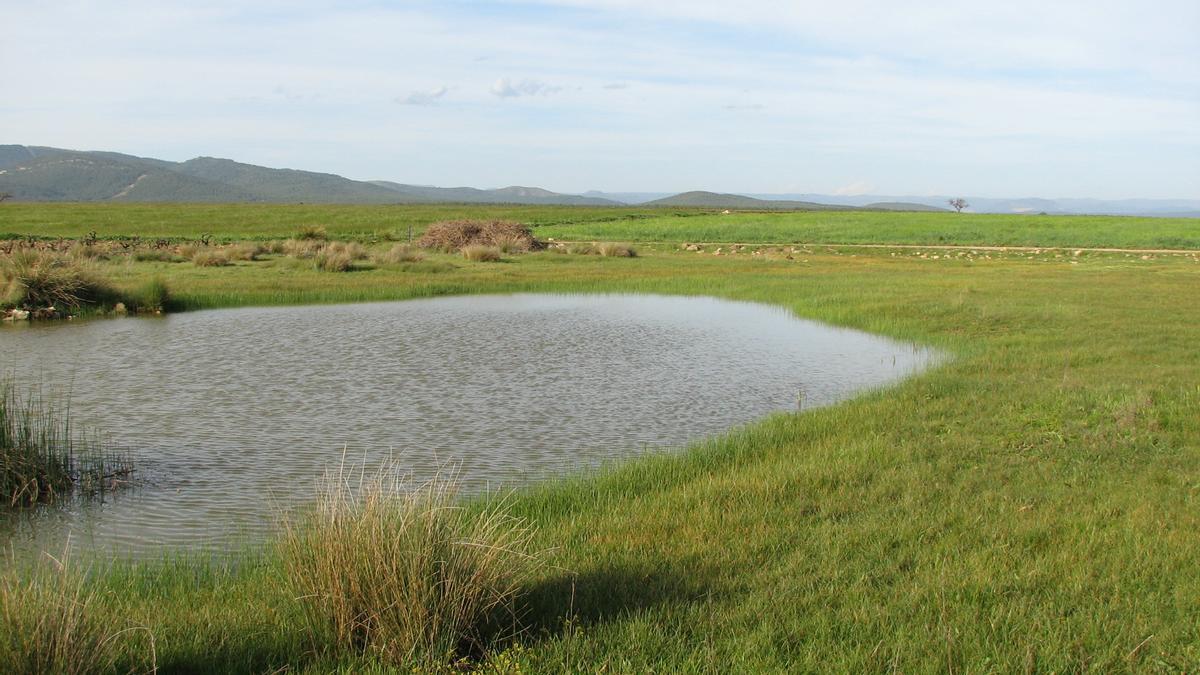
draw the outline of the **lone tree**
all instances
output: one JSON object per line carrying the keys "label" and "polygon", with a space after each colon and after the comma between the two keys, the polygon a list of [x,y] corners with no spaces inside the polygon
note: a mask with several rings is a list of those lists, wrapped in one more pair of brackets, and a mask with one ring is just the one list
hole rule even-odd
{"label": "lone tree", "polygon": [[956,212],[961,212],[965,208],[969,207],[969,203],[964,199],[962,198],[956,198],[948,200],[948,204],[956,210]]}

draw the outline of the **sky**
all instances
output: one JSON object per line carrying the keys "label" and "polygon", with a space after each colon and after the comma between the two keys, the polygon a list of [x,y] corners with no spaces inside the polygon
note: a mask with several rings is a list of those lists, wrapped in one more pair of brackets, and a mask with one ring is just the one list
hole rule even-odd
{"label": "sky", "polygon": [[1200,198],[1200,3],[1195,0],[921,2],[712,0],[346,1],[40,2],[0,0],[5,26],[0,49],[0,142],[112,151],[176,160],[212,155],[258,164],[438,186],[538,186],[562,192],[710,190],[736,192],[915,195],[958,194],[986,197]]}

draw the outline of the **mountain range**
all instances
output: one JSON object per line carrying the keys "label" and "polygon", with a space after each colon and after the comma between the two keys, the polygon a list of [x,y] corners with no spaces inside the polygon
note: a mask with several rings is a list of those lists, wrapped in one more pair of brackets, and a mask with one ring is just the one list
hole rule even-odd
{"label": "mountain range", "polygon": [[[17,201],[38,201],[338,203],[376,204],[427,203],[553,204],[599,206],[695,207],[752,210],[862,210],[945,211],[949,195],[831,195],[810,193],[794,194],[737,194],[697,191],[676,194],[643,192],[563,194],[536,187],[513,186],[495,189],[417,185],[384,180],[359,181],[328,173],[271,168],[211,157],[201,157],[179,162],[101,151],[81,151],[39,146],[0,145],[0,192]],[[1071,213],[1200,217],[1200,200],[997,199],[966,196],[970,211],[981,213]]]}
{"label": "mountain range", "polygon": [[616,206],[622,203],[602,198],[560,194],[537,188],[515,186],[491,190],[471,188],[444,188],[396,183],[389,181],[357,181],[333,174],[265,167],[203,156],[178,163],[111,152],[79,151],[37,146],[0,145],[0,191],[20,201],[206,202],[325,203],[349,203],[372,204],[451,202]]}

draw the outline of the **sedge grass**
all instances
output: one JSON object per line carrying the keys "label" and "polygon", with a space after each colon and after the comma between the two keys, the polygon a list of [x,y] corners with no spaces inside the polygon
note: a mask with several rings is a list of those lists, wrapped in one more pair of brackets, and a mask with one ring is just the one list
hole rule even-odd
{"label": "sedge grass", "polygon": [[104,493],[111,478],[128,475],[132,469],[128,462],[105,447],[97,436],[76,433],[65,406],[55,405],[34,389],[24,396],[19,392],[16,383],[5,380],[0,382],[0,507],[24,507],[74,496],[91,496]]}
{"label": "sedge grass", "polygon": [[69,550],[60,559],[50,558],[44,563],[33,566],[14,566],[0,572],[0,660],[0,671],[12,673],[81,675],[111,671],[122,656],[121,631],[105,621],[97,609],[99,591],[71,561]]}
{"label": "sedge grass", "polygon": [[445,666],[485,647],[487,625],[499,614],[514,617],[516,597],[536,558],[529,551],[532,532],[523,522],[508,515],[503,508],[466,509],[456,501],[457,489],[453,479],[439,478],[418,486],[389,471],[356,480],[341,470],[328,478],[311,515],[285,527],[282,543],[282,565],[291,588],[305,608],[307,624],[316,650],[355,655],[366,655],[394,665],[419,664]]}

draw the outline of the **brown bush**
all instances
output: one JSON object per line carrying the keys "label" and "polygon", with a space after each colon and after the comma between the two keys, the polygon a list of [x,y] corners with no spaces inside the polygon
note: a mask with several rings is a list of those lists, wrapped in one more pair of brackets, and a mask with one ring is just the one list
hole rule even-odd
{"label": "brown bush", "polygon": [[536,240],[527,226],[517,222],[498,220],[454,220],[431,224],[417,243],[420,247],[437,249],[448,252],[457,251],[471,245],[498,247],[502,245],[507,250],[513,252],[534,250],[542,248],[542,244]]}

